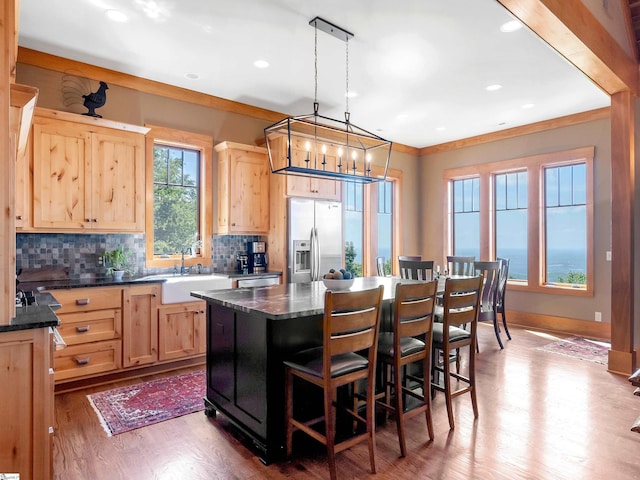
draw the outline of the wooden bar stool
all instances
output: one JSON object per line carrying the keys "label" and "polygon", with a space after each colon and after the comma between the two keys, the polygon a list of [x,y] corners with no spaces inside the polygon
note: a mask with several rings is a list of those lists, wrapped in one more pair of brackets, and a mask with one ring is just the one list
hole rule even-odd
{"label": "wooden bar stool", "polygon": [[[438,282],[432,281],[427,283],[409,284],[397,283],[394,306],[394,332],[380,332],[378,343],[378,357],[384,373],[384,385],[383,401],[377,402],[391,412],[395,413],[401,456],[406,457],[405,420],[424,412],[430,441],[434,438],[432,421],[430,387],[432,330],[433,322],[433,312]],[[406,369],[419,362],[423,365],[419,376],[408,374]],[[404,402],[407,396],[418,401]]]}
{"label": "wooden bar stool", "polygon": [[[371,471],[375,474],[375,373],[380,312],[384,286],[368,290],[349,292],[326,292],[323,322],[323,345],[299,352],[285,362],[285,401],[286,453],[289,458],[292,451],[292,438],[294,429],[300,430],[326,446],[331,480],[336,480],[335,454],[362,441],[368,440]],[[309,420],[300,420],[293,418],[293,376],[323,389],[324,416]],[[366,401],[366,414],[364,419],[351,405],[337,405],[337,387],[354,383],[365,379],[367,384]],[[358,431],[352,436],[336,443],[336,413],[333,408],[340,408],[352,417],[355,422],[365,426],[365,431]],[[361,353],[366,350],[366,357]]]}

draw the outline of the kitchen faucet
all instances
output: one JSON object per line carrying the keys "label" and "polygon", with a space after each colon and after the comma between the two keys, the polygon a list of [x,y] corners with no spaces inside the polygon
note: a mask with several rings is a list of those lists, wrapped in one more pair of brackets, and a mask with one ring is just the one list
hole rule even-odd
{"label": "kitchen faucet", "polygon": [[180,275],[183,275],[190,272],[191,267],[185,267],[185,253],[187,253],[188,252],[191,257],[192,255],[192,251],[191,247],[187,247],[181,251],[181,262]]}

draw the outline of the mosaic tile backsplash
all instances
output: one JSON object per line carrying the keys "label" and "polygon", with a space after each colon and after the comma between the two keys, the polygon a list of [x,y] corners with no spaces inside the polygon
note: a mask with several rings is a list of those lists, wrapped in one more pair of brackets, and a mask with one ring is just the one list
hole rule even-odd
{"label": "mosaic tile backsplash", "polygon": [[[107,249],[111,250],[121,244],[135,255],[135,269],[139,275],[165,273],[168,269],[146,269],[145,264],[145,237],[142,233],[137,235],[103,234],[55,234],[24,233],[16,235],[16,269],[35,269],[49,267],[68,267],[70,278],[91,278],[105,276],[106,268],[98,265],[98,259]],[[247,241],[267,241],[266,237],[257,236],[227,235],[212,237],[212,266],[205,269],[206,273],[234,270],[236,266],[236,253],[245,251]]]}

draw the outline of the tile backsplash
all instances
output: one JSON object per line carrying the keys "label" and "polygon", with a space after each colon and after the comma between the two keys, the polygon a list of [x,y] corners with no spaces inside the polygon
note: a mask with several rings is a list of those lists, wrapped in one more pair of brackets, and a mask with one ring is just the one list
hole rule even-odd
{"label": "tile backsplash", "polygon": [[[105,276],[106,268],[98,265],[98,257],[102,255],[106,249],[110,250],[122,245],[133,252],[137,274],[163,273],[167,269],[146,269],[145,264],[145,236],[141,234],[59,234],[21,233],[16,235],[16,269],[35,269],[49,267],[68,267],[70,278],[89,278]],[[209,272],[220,272],[236,269],[235,253],[245,251],[247,241],[267,241],[266,237],[256,236],[227,235],[212,237],[212,265],[205,270]]]}

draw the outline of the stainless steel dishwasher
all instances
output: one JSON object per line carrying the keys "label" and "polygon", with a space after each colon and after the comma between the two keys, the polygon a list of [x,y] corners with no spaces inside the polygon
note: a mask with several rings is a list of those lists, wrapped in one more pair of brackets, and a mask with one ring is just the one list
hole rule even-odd
{"label": "stainless steel dishwasher", "polygon": [[279,285],[280,281],[279,277],[264,277],[260,278],[240,279],[237,282],[237,288],[248,288],[265,286],[274,285]]}

